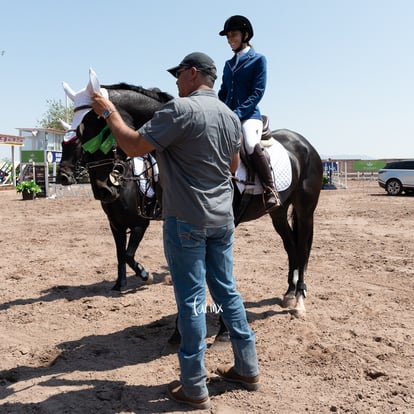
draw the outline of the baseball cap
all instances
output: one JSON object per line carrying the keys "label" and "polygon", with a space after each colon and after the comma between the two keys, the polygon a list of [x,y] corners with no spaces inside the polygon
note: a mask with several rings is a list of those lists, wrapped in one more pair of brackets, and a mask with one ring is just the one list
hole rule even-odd
{"label": "baseball cap", "polygon": [[175,77],[177,77],[177,72],[179,68],[186,67],[194,67],[200,71],[206,73],[211,76],[214,80],[218,78],[216,74],[217,70],[214,62],[209,56],[204,53],[200,52],[193,52],[184,57],[180,64],[174,67],[166,70]]}

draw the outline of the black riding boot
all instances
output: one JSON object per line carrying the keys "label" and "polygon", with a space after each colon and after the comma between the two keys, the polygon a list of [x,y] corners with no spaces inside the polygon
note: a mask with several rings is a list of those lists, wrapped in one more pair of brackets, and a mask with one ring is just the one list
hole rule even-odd
{"label": "black riding boot", "polygon": [[257,172],[260,179],[264,188],[263,198],[264,206],[267,213],[275,209],[281,205],[281,202],[277,191],[274,184],[272,172],[270,168],[269,163],[267,159],[263,149],[260,144],[256,144],[253,152],[250,156],[254,167]]}

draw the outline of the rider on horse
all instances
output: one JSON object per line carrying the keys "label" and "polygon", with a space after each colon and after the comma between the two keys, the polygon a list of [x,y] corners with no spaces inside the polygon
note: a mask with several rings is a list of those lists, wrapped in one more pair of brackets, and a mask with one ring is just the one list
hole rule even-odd
{"label": "rider on horse", "polygon": [[281,203],[275,186],[272,172],[266,155],[260,143],[263,130],[263,123],[261,114],[257,105],[263,96],[265,91],[267,71],[266,57],[254,51],[249,42],[253,35],[253,29],[249,20],[243,16],[235,15],[226,20],[224,28],[218,35],[226,36],[229,44],[235,54],[230,60],[226,61],[223,71],[222,84],[218,93],[219,98],[237,114],[242,124],[244,143],[244,148],[251,163],[257,172],[264,189],[263,198],[265,209],[268,213],[278,207]]}

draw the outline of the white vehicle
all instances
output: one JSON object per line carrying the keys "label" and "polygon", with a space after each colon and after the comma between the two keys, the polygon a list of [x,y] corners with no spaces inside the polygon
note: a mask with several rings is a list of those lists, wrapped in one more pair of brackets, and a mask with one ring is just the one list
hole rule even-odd
{"label": "white vehicle", "polygon": [[389,195],[400,195],[403,191],[406,193],[414,193],[414,160],[405,160],[403,161],[398,161],[387,163],[384,168],[380,169],[378,172],[378,182],[379,186],[385,189]]}

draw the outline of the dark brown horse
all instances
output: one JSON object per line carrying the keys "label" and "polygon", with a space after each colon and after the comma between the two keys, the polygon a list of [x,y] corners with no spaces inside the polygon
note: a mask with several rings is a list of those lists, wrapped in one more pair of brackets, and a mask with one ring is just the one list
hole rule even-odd
{"label": "dark brown horse", "polygon": [[[281,129],[272,132],[274,145],[286,153],[289,181],[279,188],[282,207],[269,213],[275,230],[281,237],[288,256],[289,267],[288,272],[288,287],[283,299],[282,305],[291,309],[294,315],[299,316],[306,314],[304,302],[307,289],[304,278],[312,246],[314,223],[314,212],[317,205],[322,184],[322,162],[316,150],[302,135],[289,130]],[[108,86],[109,97],[127,123],[136,128],[152,116],[161,104],[161,100],[152,100],[142,91],[133,86],[121,85]],[[233,208],[237,224],[256,219],[266,214],[263,206],[262,197],[252,186],[247,189],[243,178],[239,178],[235,191]],[[106,122],[91,111],[85,116],[77,129],[78,140],[84,144],[100,134],[106,126]],[[125,189],[113,189],[110,178],[112,165],[99,179],[100,185],[103,181],[109,193],[124,191],[124,197],[130,197],[129,204],[136,205],[136,195]],[[111,223],[119,220],[118,215],[125,216],[113,207],[107,198],[103,203],[103,207]],[[117,149],[105,155],[99,151],[93,156],[102,160],[117,157],[121,150]],[[144,218],[137,239],[141,240],[148,223]],[[98,178],[92,178],[92,186],[97,185]],[[125,181],[123,185],[128,186],[130,181]],[[63,155],[61,167],[66,160]],[[271,146],[267,151],[272,154]],[[133,248],[129,252],[130,259]],[[128,214],[134,214],[131,210]],[[133,247],[137,247],[136,242]]]}

